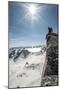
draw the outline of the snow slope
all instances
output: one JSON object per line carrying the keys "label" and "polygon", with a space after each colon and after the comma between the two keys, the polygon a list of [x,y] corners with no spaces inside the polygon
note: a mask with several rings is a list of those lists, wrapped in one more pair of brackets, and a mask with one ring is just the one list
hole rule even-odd
{"label": "snow slope", "polygon": [[18,59],[15,63],[12,57],[11,59],[10,57],[9,62],[9,88],[25,87],[40,86],[41,86],[42,75],[44,70],[43,68],[45,67],[46,57],[46,51],[45,51],[41,54],[38,55],[34,54],[38,52],[42,50],[41,49],[40,47],[38,51],[37,49],[34,50],[30,49],[32,50],[27,49],[31,52],[37,51],[36,52],[32,54],[31,53],[27,56],[29,57],[23,58],[20,57],[20,55]]}

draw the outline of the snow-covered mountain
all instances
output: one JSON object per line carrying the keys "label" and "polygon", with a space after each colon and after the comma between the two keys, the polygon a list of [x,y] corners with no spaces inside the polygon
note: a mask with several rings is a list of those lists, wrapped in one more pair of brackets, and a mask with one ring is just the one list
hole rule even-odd
{"label": "snow-covered mountain", "polygon": [[30,54],[33,54],[38,55],[42,54],[46,51],[46,47],[41,47],[39,48],[16,48],[18,49],[14,48],[11,48],[9,51],[9,59],[13,58],[13,60],[20,58],[18,57],[25,58]]}
{"label": "snow-covered mountain", "polygon": [[43,73],[45,68],[46,60],[46,47],[41,47],[39,48],[15,48],[9,49],[9,88],[12,88],[25,87],[40,86],[41,86],[41,82]]}

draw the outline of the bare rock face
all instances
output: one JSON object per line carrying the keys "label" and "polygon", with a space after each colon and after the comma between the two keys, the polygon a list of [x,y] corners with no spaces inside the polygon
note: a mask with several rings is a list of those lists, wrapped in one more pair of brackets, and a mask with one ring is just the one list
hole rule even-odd
{"label": "bare rock face", "polygon": [[58,34],[57,33],[53,33],[53,31],[50,32],[50,28],[46,38],[47,40],[47,65],[45,74],[52,75],[58,75]]}
{"label": "bare rock face", "polygon": [[58,57],[57,46],[55,47],[50,47],[47,51],[47,59],[48,59],[47,63],[47,67],[46,74],[50,75],[48,74],[57,75],[58,75]]}
{"label": "bare rock face", "polygon": [[48,34],[46,36],[47,50],[47,63],[45,73],[42,79],[41,87],[42,86],[57,86],[58,84],[58,34],[57,33],[53,33],[53,32],[52,28],[48,28]]}

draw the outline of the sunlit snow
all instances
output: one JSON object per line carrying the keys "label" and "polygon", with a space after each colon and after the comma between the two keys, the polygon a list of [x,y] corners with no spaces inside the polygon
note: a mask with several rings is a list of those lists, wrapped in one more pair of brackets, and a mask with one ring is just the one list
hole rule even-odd
{"label": "sunlit snow", "polygon": [[[13,58],[11,59],[9,59],[9,88],[25,87],[40,86],[41,86],[42,75],[43,75],[44,70],[46,62],[46,52],[45,50],[42,54],[36,55],[35,53],[33,54],[29,54],[27,58],[24,59],[20,57],[18,59],[15,63],[13,60]],[[33,52],[38,52],[42,49],[40,48],[32,48],[34,49],[30,48],[27,48],[28,51]]]}

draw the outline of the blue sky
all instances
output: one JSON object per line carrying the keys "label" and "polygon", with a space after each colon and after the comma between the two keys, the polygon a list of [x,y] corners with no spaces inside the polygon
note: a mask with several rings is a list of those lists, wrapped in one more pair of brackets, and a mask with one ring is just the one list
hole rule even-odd
{"label": "blue sky", "polygon": [[[57,10],[58,6],[57,5],[43,4],[33,4],[36,5],[36,8],[40,8],[36,11],[35,15],[36,17],[36,19],[32,20],[32,16],[31,18],[29,11],[26,11],[25,5],[26,6],[30,3],[21,3],[13,2],[9,2],[9,14],[8,12],[9,20],[9,25],[8,23],[9,27],[9,47],[25,46],[41,45],[46,45],[46,38],[45,40],[46,35],[48,32],[48,26],[52,27],[54,32],[57,32],[57,28],[58,24],[57,26],[58,19]],[[29,13],[29,15],[26,14]]]}

